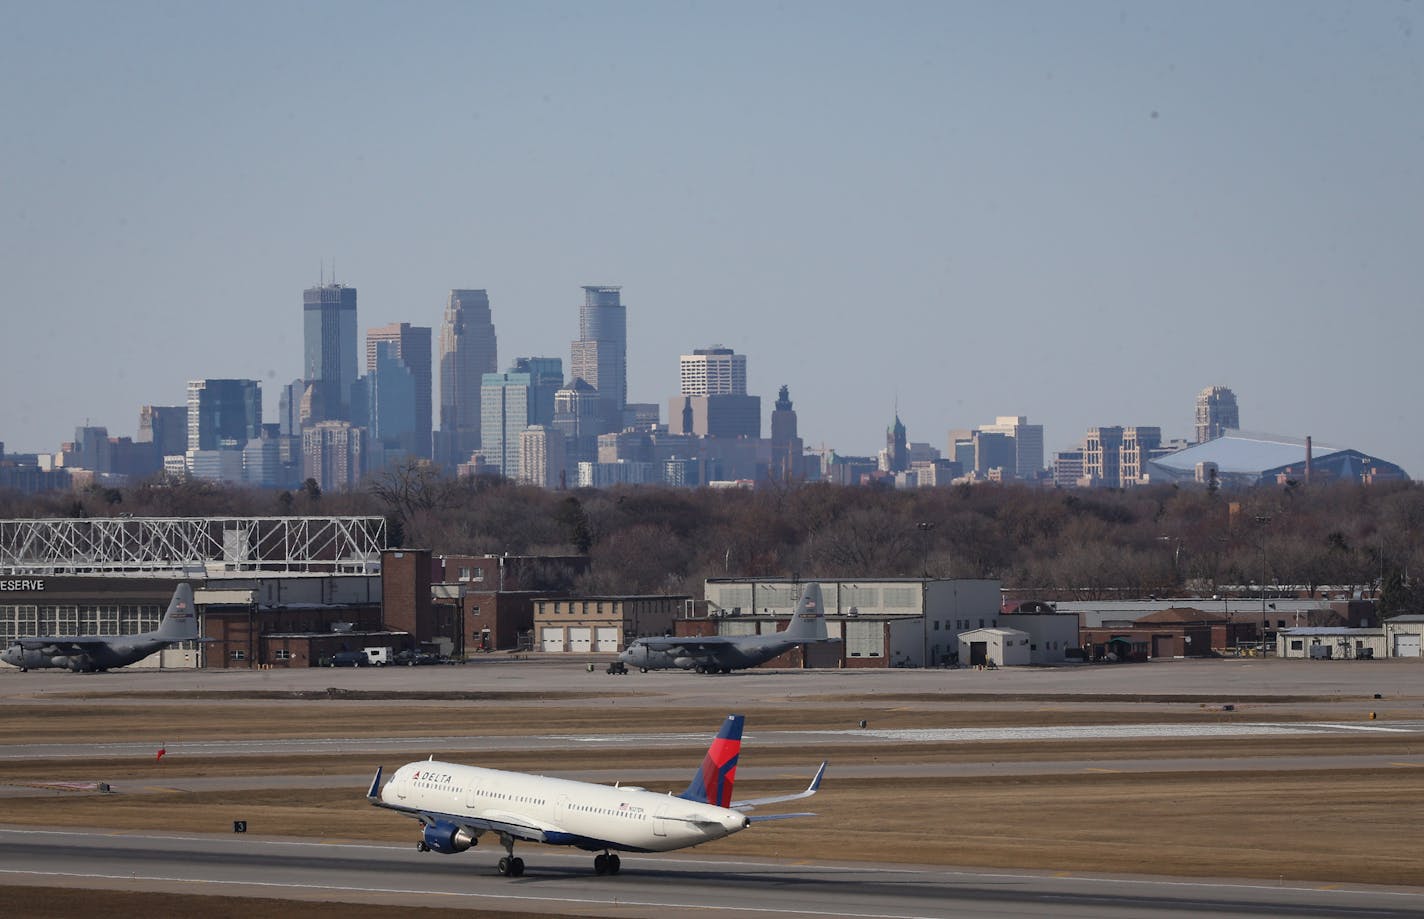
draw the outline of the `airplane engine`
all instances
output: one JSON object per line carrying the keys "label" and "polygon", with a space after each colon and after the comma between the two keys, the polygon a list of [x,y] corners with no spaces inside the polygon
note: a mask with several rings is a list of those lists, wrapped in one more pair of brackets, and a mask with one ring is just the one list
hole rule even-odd
{"label": "airplane engine", "polygon": [[448,823],[440,822],[423,827],[422,843],[430,850],[444,854],[452,854],[464,851],[477,844],[478,837],[468,829]]}
{"label": "airplane engine", "polygon": [[689,670],[694,669],[697,665],[697,661],[690,657],[683,656],[674,658],[673,662],[674,666],[680,669]]}

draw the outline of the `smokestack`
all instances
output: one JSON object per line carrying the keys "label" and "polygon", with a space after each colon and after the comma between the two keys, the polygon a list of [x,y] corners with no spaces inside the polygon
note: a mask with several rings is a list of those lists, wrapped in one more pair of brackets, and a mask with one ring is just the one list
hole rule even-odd
{"label": "smokestack", "polygon": [[1313,449],[1311,436],[1307,434],[1305,445],[1306,449],[1305,466],[1305,474],[1304,479],[1306,484],[1309,485],[1311,481],[1312,465],[1312,457]]}

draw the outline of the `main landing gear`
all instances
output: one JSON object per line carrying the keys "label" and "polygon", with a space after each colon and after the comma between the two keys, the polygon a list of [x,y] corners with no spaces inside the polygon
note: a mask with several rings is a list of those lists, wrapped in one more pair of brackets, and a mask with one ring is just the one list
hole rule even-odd
{"label": "main landing gear", "polygon": [[506,877],[520,877],[524,874],[525,864],[522,858],[514,856],[514,838],[501,833],[500,840],[508,855],[499,859],[497,866],[500,874]]}
{"label": "main landing gear", "polygon": [[[518,878],[524,874],[525,864],[522,858],[514,856],[514,837],[501,834],[500,840],[508,855],[499,859],[497,866],[499,873],[506,877]],[[594,870],[596,875],[617,875],[621,868],[621,859],[616,853],[606,852],[596,855],[594,861]]]}

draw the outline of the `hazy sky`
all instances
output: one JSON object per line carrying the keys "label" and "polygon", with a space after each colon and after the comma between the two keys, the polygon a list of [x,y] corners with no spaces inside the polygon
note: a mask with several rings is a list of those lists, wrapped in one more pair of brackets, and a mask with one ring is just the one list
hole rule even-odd
{"label": "hazy sky", "polygon": [[1046,452],[1074,447],[1088,425],[1160,424],[1167,436],[1191,436],[1195,393],[1213,383],[1236,391],[1244,427],[1376,452],[1424,478],[1424,372],[1424,3],[1396,2],[570,3],[77,3],[0,0],[0,439],[10,451],[52,451],[86,421],[132,436],[141,404],[182,404],[189,378],[260,378],[268,406],[301,370],[301,292],[326,270],[359,290],[360,329],[399,320],[437,327],[449,288],[488,288],[503,366],[523,355],[569,356],[584,284],[621,284],[629,318],[629,399],[663,404],[678,390],[678,354],[720,343],[748,355],[749,386],[769,413],[779,384],[789,384],[804,440],[854,454],[879,450],[896,404],[912,439],[945,448],[946,431],[1020,413],[1045,426]]}

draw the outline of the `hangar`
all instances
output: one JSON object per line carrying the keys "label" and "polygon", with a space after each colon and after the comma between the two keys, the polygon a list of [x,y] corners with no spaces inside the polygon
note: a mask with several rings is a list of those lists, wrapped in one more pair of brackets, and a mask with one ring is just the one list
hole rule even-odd
{"label": "hangar", "polygon": [[971,629],[997,626],[1000,621],[1001,587],[999,580],[978,579],[892,578],[876,579],[716,578],[705,581],[706,610],[704,619],[677,622],[677,634],[750,635],[777,632],[791,619],[805,581],[816,580],[821,586],[829,636],[842,641],[793,650],[763,665],[770,667],[790,666],[866,668],[941,666],[957,659],[960,633]]}
{"label": "hangar", "polygon": [[381,565],[386,523],[381,517],[241,517],[163,518],[116,517],[0,520],[0,642],[33,635],[126,635],[155,629],[178,582],[191,583],[207,643],[174,646],[131,666],[138,667],[242,667],[308,665],[326,653],[363,647],[370,634],[391,638],[383,623]]}

